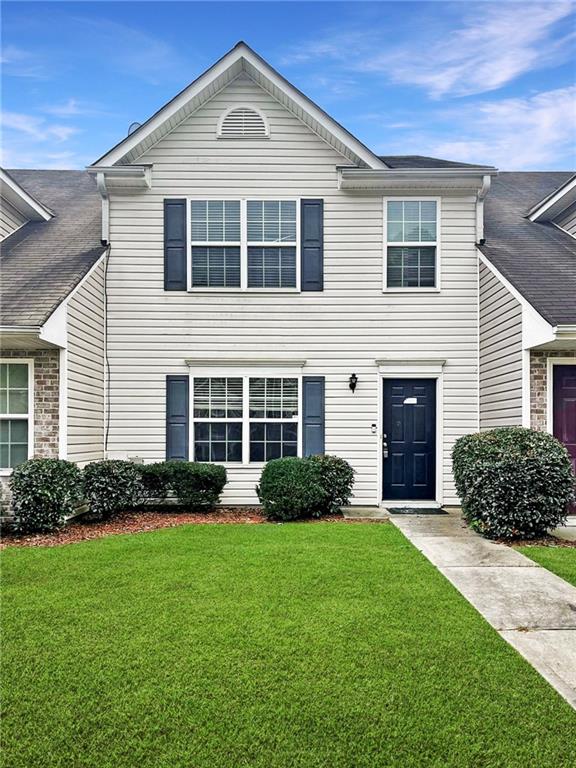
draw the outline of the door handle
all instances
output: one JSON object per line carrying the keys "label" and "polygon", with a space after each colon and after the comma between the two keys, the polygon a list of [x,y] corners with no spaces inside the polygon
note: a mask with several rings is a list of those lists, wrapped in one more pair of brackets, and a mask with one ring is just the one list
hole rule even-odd
{"label": "door handle", "polygon": [[388,447],[388,445],[385,438],[387,436],[384,436],[382,440],[382,453],[383,459],[387,459],[389,454]]}

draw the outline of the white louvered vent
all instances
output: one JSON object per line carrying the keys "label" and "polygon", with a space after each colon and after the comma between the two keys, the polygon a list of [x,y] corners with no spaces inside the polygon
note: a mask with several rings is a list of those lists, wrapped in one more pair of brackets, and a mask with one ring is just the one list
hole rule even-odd
{"label": "white louvered vent", "polygon": [[269,136],[269,131],[267,122],[263,114],[254,108],[247,106],[238,106],[227,111],[220,120],[218,127],[218,136],[221,138],[265,138]]}

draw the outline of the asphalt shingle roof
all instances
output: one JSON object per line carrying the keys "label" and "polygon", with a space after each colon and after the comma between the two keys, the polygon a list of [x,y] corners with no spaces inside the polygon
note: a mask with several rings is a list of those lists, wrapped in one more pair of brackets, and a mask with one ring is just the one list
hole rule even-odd
{"label": "asphalt shingle roof", "polygon": [[43,324],[54,310],[68,295],[103,253],[105,249],[101,244],[101,203],[94,179],[84,171],[38,170],[10,170],[10,175],[30,194],[53,212],[55,216],[48,221],[29,222],[4,240],[0,247],[0,326],[38,326]]}
{"label": "asphalt shingle roof", "polygon": [[452,161],[425,156],[413,155],[397,155],[393,156],[379,156],[391,169],[439,169],[448,168],[477,169],[492,168],[492,166],[477,165]]}
{"label": "asphalt shingle roof", "polygon": [[485,244],[479,248],[490,261],[517,289],[544,318],[553,325],[576,323],[576,240],[550,223],[531,222],[525,215],[531,208],[567,181],[573,175],[568,172],[502,172],[493,181],[485,202]]}

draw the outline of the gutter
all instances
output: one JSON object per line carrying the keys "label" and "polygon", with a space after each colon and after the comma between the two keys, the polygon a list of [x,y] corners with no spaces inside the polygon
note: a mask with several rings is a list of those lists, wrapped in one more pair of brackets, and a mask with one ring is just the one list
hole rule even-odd
{"label": "gutter", "polygon": [[485,241],[484,234],[484,201],[491,185],[491,174],[485,174],[482,181],[482,185],[477,194],[476,217],[476,245],[484,245]]}
{"label": "gutter", "polygon": [[102,199],[102,219],[101,242],[102,246],[107,246],[109,243],[109,201],[108,192],[106,186],[105,176],[103,172],[98,172],[96,175],[96,179],[97,187]]}

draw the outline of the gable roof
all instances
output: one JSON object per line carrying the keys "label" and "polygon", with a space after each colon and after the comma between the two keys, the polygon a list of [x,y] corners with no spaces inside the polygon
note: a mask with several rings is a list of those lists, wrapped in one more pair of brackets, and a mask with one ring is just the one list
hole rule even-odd
{"label": "gable roof", "polygon": [[527,216],[532,207],[563,185],[571,178],[572,174],[567,172],[501,172],[497,178],[493,179],[490,191],[486,198],[484,211],[485,221],[484,231],[485,243],[479,249],[501,273],[552,326],[576,324],[576,239],[550,222],[533,222]]}
{"label": "gable roof", "polygon": [[101,202],[94,179],[84,171],[12,170],[9,175],[31,195],[52,211],[53,217],[46,221],[29,221],[0,244],[0,266],[2,277],[0,288],[0,326],[41,326],[86,274],[106,249],[101,244]]}
{"label": "gable roof", "polygon": [[382,169],[386,167],[386,163],[276,71],[244,42],[240,41],[226,54],[128,136],[95,162],[92,166],[102,166],[134,163],[145,152],[243,72],[246,74],[341,154],[355,164],[362,167]]}
{"label": "gable roof", "polygon": [[530,209],[527,216],[533,221],[550,221],[557,218],[576,201],[576,175],[571,175],[565,182]]}

